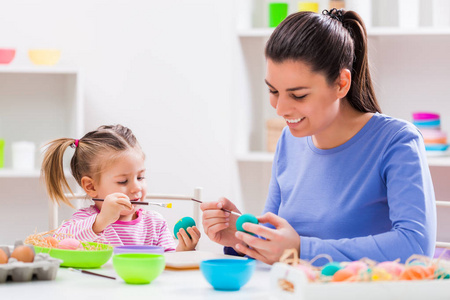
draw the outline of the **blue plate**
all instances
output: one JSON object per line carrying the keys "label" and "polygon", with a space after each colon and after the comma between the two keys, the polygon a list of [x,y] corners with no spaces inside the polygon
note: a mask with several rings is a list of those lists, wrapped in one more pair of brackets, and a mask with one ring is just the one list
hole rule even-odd
{"label": "blue plate", "polygon": [[446,151],[448,149],[449,145],[450,144],[427,144],[425,145],[426,151]]}

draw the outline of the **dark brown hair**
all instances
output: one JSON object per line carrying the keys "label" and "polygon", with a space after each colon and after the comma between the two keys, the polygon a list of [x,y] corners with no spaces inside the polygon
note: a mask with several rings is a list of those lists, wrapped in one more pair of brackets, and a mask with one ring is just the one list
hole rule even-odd
{"label": "dark brown hair", "polygon": [[135,149],[144,154],[136,138],[130,129],[121,125],[109,125],[105,126],[101,126],[96,130],[90,132],[85,135],[78,141],[72,138],[61,138],[52,141],[45,146],[45,151],[41,171],[50,198],[57,203],[62,202],[72,207],[73,206],[65,195],[65,190],[73,194],[65,177],[63,166],[63,157],[65,152],[68,147],[73,147],[75,150],[70,165],[72,173],[77,183],[81,185],[81,180],[83,176],[88,176],[92,178],[98,177],[106,164],[110,163],[121,154],[125,151]]}
{"label": "dark brown hair", "polygon": [[360,16],[355,12],[332,9],[321,14],[305,11],[292,14],[285,19],[274,31],[267,42],[265,50],[266,58],[276,63],[280,63],[287,60],[300,61],[309,65],[314,72],[320,72],[325,75],[329,84],[334,83],[343,68],[351,70],[352,83],[346,98],[352,107],[361,112],[381,112],[374,91],[369,70],[367,46],[367,35],[365,26]]}

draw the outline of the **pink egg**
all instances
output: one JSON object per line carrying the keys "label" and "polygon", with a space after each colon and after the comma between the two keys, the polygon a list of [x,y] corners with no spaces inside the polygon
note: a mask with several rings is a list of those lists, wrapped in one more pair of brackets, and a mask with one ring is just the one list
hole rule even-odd
{"label": "pink egg", "polygon": [[354,274],[359,274],[357,273],[361,270],[365,271],[368,267],[367,264],[361,261],[353,261],[349,263],[345,266],[345,269],[350,271]]}
{"label": "pink egg", "polygon": [[404,266],[401,264],[397,262],[390,261],[387,261],[377,264],[377,268],[380,268],[385,270],[390,274],[396,277],[400,276],[400,275],[404,270]]}
{"label": "pink egg", "polygon": [[83,249],[83,247],[80,241],[77,240],[72,238],[68,238],[61,240],[58,244],[58,248],[60,249],[75,250],[79,250]]}
{"label": "pink egg", "polygon": [[297,265],[296,268],[302,270],[306,275],[309,281],[315,281],[317,277],[316,273],[310,268],[306,266],[302,265]]}

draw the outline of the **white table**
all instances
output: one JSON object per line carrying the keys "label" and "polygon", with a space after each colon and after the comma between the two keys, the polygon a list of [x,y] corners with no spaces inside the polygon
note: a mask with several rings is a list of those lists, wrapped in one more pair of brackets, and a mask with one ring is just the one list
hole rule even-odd
{"label": "white table", "polygon": [[416,300],[450,300],[450,280],[438,281],[367,282],[357,283],[302,284],[300,279],[304,277],[299,270],[294,271],[290,270],[288,279],[298,283],[297,286],[304,289],[302,293],[291,294],[281,293],[273,288],[274,278],[287,278],[286,266],[277,267],[271,272],[272,266],[257,262],[255,271],[249,282],[238,291],[215,291],[204,278],[200,270],[164,270],[162,274],[150,284],[144,285],[128,285],[115,273],[111,260],[99,269],[93,269],[89,271],[116,277],[116,280],[70,271],[66,268],[59,268],[56,279],[51,281],[9,282],[0,284],[0,300],[18,299],[37,300],[51,300],[55,299],[72,300],[99,299],[112,300],[175,299],[179,300],[190,299],[236,300],[245,299],[327,300],[346,300],[353,299],[376,300],[382,299],[397,300],[401,299]]}
{"label": "white table", "polygon": [[115,273],[111,260],[99,269],[91,269],[90,271],[118,278],[114,280],[72,271],[66,268],[59,268],[56,279],[51,281],[43,281],[33,280],[29,282],[7,282],[0,285],[0,299],[4,300],[11,299],[45,300],[60,299],[76,299],[80,300],[91,299],[105,299],[109,300],[118,299],[123,300],[156,299],[160,300],[167,299],[219,299],[229,300],[248,299],[269,299],[270,283],[270,266],[258,262],[254,274],[248,283],[238,291],[230,292],[214,290],[204,278],[200,270],[164,270],[162,274],[150,284],[142,285],[128,285]]}

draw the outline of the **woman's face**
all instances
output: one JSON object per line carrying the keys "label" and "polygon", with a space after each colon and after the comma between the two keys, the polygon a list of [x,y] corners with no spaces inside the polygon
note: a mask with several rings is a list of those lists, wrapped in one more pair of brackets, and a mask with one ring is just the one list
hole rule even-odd
{"label": "woman's face", "polygon": [[320,73],[312,72],[310,67],[306,64],[300,61],[295,61],[289,60],[279,63],[275,63],[268,58],[267,63],[266,85],[268,85],[270,96],[270,103],[276,110],[277,114],[285,119],[293,136],[298,137],[312,136],[322,134],[326,135],[327,131],[333,131],[333,123],[337,118],[339,111],[339,96],[343,96],[339,93],[339,84],[329,85],[325,76]]}

